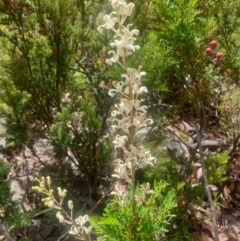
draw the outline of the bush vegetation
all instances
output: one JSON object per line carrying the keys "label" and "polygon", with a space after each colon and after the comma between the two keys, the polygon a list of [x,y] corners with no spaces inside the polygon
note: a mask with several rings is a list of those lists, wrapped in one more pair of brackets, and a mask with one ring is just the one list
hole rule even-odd
{"label": "bush vegetation", "polygon": [[[197,217],[196,206],[200,206],[207,196],[200,177],[193,181],[194,165],[201,162],[195,158],[199,153],[197,148],[192,148],[188,158],[182,159],[175,153],[165,151],[162,140],[171,138],[165,127],[169,125],[174,125],[183,120],[193,124],[201,138],[205,132],[218,128],[219,135],[228,137],[225,142],[226,150],[217,148],[205,157],[205,164],[208,171],[206,176],[210,185],[218,186],[227,181],[232,161],[238,157],[239,123],[239,63],[240,27],[239,23],[240,5],[238,1],[207,0],[160,0],[136,1],[135,5],[118,0],[107,1],[55,0],[0,0],[0,30],[2,58],[0,64],[0,117],[4,119],[6,132],[7,150],[12,151],[26,146],[32,150],[37,139],[44,138],[52,145],[57,165],[53,172],[46,175],[57,177],[70,176],[76,177],[90,190],[95,190],[105,181],[110,189],[106,205],[101,218],[73,217],[73,206],[68,205],[71,219],[66,219],[64,194],[58,191],[59,203],[50,187],[50,177],[38,179],[38,185],[33,189],[47,196],[44,202],[48,207],[58,209],[57,217],[59,221],[71,225],[71,233],[87,241],[97,233],[100,240],[144,240],[195,240],[192,223],[197,224],[203,221],[204,217]],[[0,189],[3,189],[0,207],[4,210],[5,222],[14,236],[16,230],[27,224],[26,214],[20,214],[21,222],[17,221],[19,217],[12,219],[17,207],[10,202],[11,198],[7,183],[1,182]],[[141,128],[149,132],[151,123],[158,130],[152,143],[137,143],[137,135]],[[115,157],[121,159],[113,174],[112,161]],[[7,175],[8,166],[1,164],[0,169],[2,176]],[[125,15],[120,11],[119,5],[124,10],[129,9]],[[93,235],[90,227],[89,220],[95,231]],[[125,42],[120,43],[122,36],[126,37]],[[120,178],[117,186],[115,178]],[[115,13],[110,15],[113,6]],[[155,163],[151,167],[144,165]],[[115,196],[109,195],[111,190]],[[139,170],[143,167],[144,174]]]}

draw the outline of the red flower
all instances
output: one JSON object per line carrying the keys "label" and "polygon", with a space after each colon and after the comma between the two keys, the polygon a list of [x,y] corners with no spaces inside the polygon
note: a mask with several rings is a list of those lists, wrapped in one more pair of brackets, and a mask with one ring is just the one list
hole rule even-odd
{"label": "red flower", "polygon": [[61,33],[61,30],[59,29],[57,30],[56,30],[55,34],[58,35],[62,34]]}
{"label": "red flower", "polygon": [[220,52],[219,51],[216,55],[216,57],[219,61],[222,57],[224,55]]}
{"label": "red flower", "polygon": [[212,49],[208,47],[208,49],[207,47],[205,51],[208,56],[211,56],[212,54]]}
{"label": "red flower", "polygon": [[211,49],[215,49],[217,46],[217,42],[214,40],[210,42]]}

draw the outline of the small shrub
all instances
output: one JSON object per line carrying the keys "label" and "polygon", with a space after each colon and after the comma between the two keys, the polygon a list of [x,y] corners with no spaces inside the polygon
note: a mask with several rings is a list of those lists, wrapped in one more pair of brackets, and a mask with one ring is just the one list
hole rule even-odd
{"label": "small shrub", "polygon": [[9,171],[9,167],[0,160],[0,219],[2,219],[4,223],[8,228],[8,230],[14,238],[17,234],[19,230],[20,231],[24,228],[30,225],[29,214],[22,211],[17,203],[12,202],[11,198],[12,194],[10,192],[10,186],[9,181],[6,181],[7,175]]}

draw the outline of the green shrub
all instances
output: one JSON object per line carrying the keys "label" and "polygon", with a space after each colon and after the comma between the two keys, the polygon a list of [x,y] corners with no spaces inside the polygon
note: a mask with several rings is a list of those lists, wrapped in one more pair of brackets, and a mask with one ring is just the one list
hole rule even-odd
{"label": "green shrub", "polygon": [[[91,218],[90,221],[91,225],[95,228],[97,235],[99,235],[99,240],[106,241],[149,241],[166,236],[168,232],[168,227],[172,219],[175,215],[174,210],[176,206],[175,194],[165,182],[156,182],[154,185],[154,194],[149,194],[149,196],[145,198],[140,196],[140,199],[138,199],[135,216],[132,214],[131,196],[124,205],[120,204],[117,200],[111,202],[105,209],[101,218]],[[142,195],[141,187],[136,188],[136,195]]]}
{"label": "green shrub", "polygon": [[16,236],[18,231],[30,225],[29,217],[29,213],[25,213],[21,211],[17,203],[14,203],[11,199],[12,195],[10,192],[10,186],[9,181],[6,181],[7,175],[9,171],[9,166],[8,166],[1,161],[0,162],[0,206],[1,212],[0,219],[2,219],[5,225],[8,227],[8,231],[10,232],[12,236]]}
{"label": "green shrub", "polygon": [[151,94],[152,102],[158,104],[158,100],[174,106],[171,114],[191,112],[196,114],[199,106],[195,105],[199,96],[198,90],[204,98],[203,98],[206,103],[211,92],[211,86],[208,80],[203,78],[206,62],[205,46],[208,41],[209,33],[211,32],[212,24],[211,17],[204,18],[201,11],[197,9],[198,1],[193,0],[189,1],[179,0],[175,1],[155,0],[153,5],[154,21],[155,19],[154,27],[150,30],[149,37],[145,39],[145,44],[141,50],[144,65],[148,73],[146,84],[155,95]]}

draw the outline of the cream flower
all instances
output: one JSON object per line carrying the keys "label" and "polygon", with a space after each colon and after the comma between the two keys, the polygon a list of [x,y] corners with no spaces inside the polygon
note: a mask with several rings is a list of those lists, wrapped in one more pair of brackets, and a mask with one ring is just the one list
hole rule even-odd
{"label": "cream flower", "polygon": [[140,84],[141,77],[146,75],[146,72],[142,71],[140,72],[139,70],[131,68],[128,68],[127,70],[127,74],[122,74],[121,77],[124,78],[125,78],[125,82],[126,84],[133,83],[131,84],[136,84],[140,85],[141,83]]}
{"label": "cream flower", "polygon": [[89,221],[89,216],[87,215],[83,215],[85,216],[80,216],[76,219],[75,220],[76,224],[79,226],[84,227],[85,223]]}
{"label": "cream flower", "polygon": [[119,54],[115,54],[117,53],[114,51],[109,51],[108,54],[112,54],[113,56],[105,61],[107,62],[106,63],[110,65],[114,64],[112,63],[117,63],[119,60]]}
{"label": "cream flower", "polygon": [[102,32],[103,27],[104,28],[106,29],[110,29],[114,31],[115,31],[114,26],[117,21],[117,17],[113,17],[111,16],[116,14],[117,13],[113,12],[109,15],[105,15],[103,18],[103,19],[105,23],[105,24],[102,25],[98,27],[98,31],[101,32]]}
{"label": "cream flower", "polygon": [[109,94],[112,98],[115,94],[116,93],[122,93],[124,84],[122,83],[124,82],[120,81],[116,83],[113,83],[113,84],[115,88],[116,89],[111,89],[109,92]]}
{"label": "cream flower", "polygon": [[133,102],[126,99],[122,99],[119,105],[118,104],[118,109],[121,110],[122,113],[126,112],[124,113],[127,115],[132,111],[134,104],[133,106]]}
{"label": "cream flower", "polygon": [[128,195],[128,191],[126,190],[125,186],[119,184],[119,181],[116,185],[115,183],[114,191],[113,191],[109,194],[118,196],[121,201],[122,205],[123,204],[125,200],[126,200]]}
{"label": "cream flower", "polygon": [[156,158],[151,156],[151,155],[150,151],[144,148],[142,148],[139,153],[139,159],[138,166],[141,168],[145,168],[147,164],[154,165],[152,164],[156,163]]}
{"label": "cream flower", "polygon": [[119,5],[119,9],[118,11],[119,15],[121,15],[125,17],[130,16],[132,13],[134,6],[134,4],[132,3],[127,4],[127,3],[122,1]]}
{"label": "cream flower", "polygon": [[117,167],[114,170],[115,174],[112,174],[111,176],[116,178],[118,179],[129,180],[129,173],[127,169],[127,167],[125,163],[119,163]]}
{"label": "cream flower", "polygon": [[121,114],[121,112],[116,110],[115,110],[111,112],[111,116],[113,117],[117,117],[116,116]]}
{"label": "cream flower", "polygon": [[113,125],[110,127],[114,130],[115,129],[119,129],[123,130],[126,134],[129,134],[129,129],[132,125],[131,122],[131,118],[129,115],[128,117],[124,117],[121,119],[116,119],[117,125]]}
{"label": "cream flower", "polygon": [[150,184],[148,183],[147,182],[146,186],[145,186],[143,191],[147,194],[154,194],[155,192],[154,191],[150,189]]}
{"label": "cream flower", "polygon": [[125,150],[127,151],[123,152],[125,153],[127,157],[126,158],[126,164],[127,162],[130,166],[131,162],[133,162],[135,167],[138,162],[138,157],[139,149],[135,147],[136,146],[130,144],[129,149],[130,147],[130,151]]}
{"label": "cream flower", "polygon": [[70,232],[69,230],[69,234],[74,235],[79,235],[79,230],[74,226],[72,226]]}
{"label": "cream flower", "polygon": [[146,201],[146,195],[148,194],[152,194],[156,193],[152,190],[150,190],[150,184],[148,183],[147,182],[146,186],[141,185],[140,187],[141,193],[140,195],[135,195],[135,199],[137,202],[138,206],[139,206],[143,205]]}
{"label": "cream flower", "polygon": [[120,40],[116,40],[109,45],[112,47],[116,47],[117,49],[117,54],[118,52],[119,56],[124,57],[128,56],[132,54],[132,52],[135,52],[135,50],[139,50],[140,48],[140,46],[136,45],[134,45],[135,38],[132,36],[137,35],[138,35],[139,31],[135,29],[131,31],[126,27],[124,27],[123,32],[123,34],[117,34],[117,36],[119,39]]}
{"label": "cream flower", "polygon": [[143,92],[147,93],[148,91],[146,87],[141,87],[138,92],[138,94],[145,93]]}
{"label": "cream flower", "polygon": [[119,7],[121,3],[122,2],[125,0],[109,0],[110,3],[111,1],[111,5],[113,9],[117,10]]}
{"label": "cream flower", "polygon": [[86,240],[82,238],[84,237],[82,237],[84,233],[88,235],[90,234],[92,227],[90,226],[86,227],[84,226],[88,221],[89,223],[89,216],[87,215],[83,215],[85,216],[79,216],[79,217],[75,219],[75,224],[76,222],[77,227],[73,225],[72,226],[70,232],[69,230],[69,234],[71,234],[81,238],[81,240]]}
{"label": "cream flower", "polygon": [[125,143],[128,139],[129,138],[125,135],[123,136],[117,135],[115,139],[115,141],[113,141],[114,146],[116,147],[114,148],[120,147],[120,148],[124,147]]}

